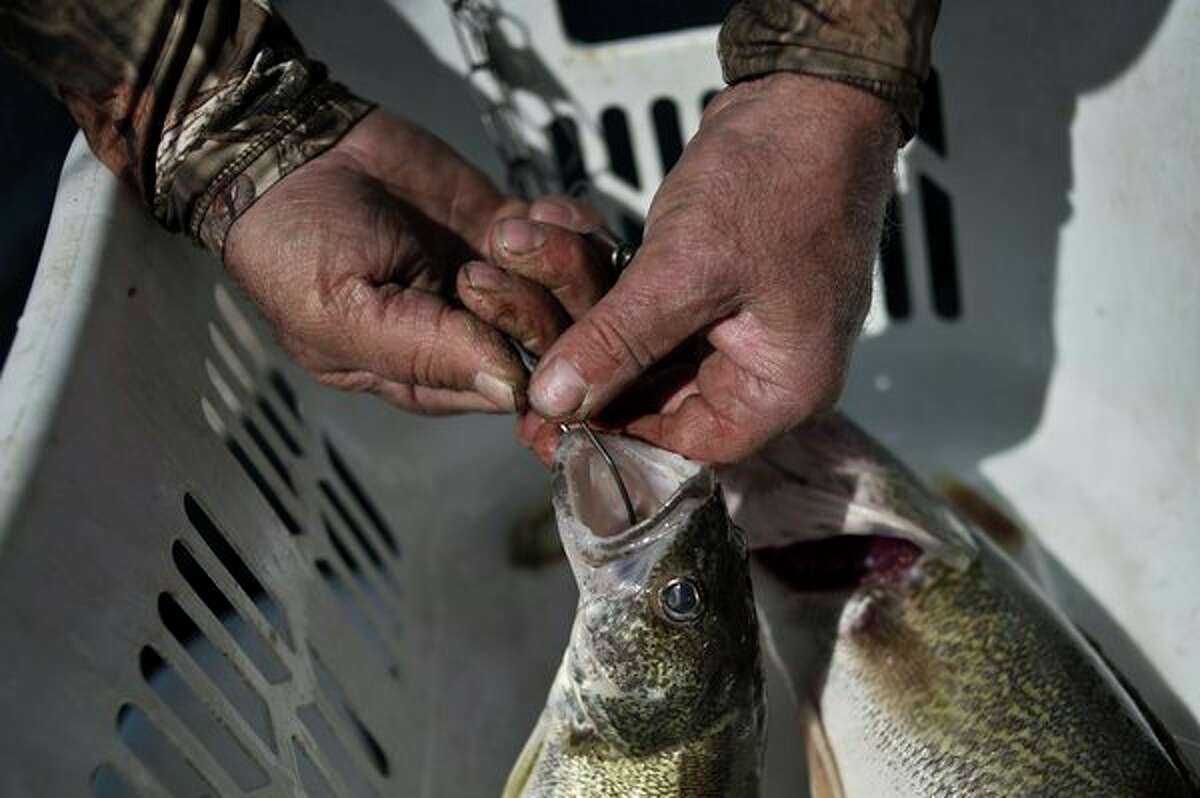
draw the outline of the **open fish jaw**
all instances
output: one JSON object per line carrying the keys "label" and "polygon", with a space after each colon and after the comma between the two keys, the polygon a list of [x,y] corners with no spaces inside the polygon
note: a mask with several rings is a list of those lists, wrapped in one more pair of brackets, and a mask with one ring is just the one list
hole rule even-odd
{"label": "open fish jaw", "polygon": [[554,496],[561,536],[581,594],[570,641],[539,725],[511,776],[507,795],[647,796],[756,796],[764,744],[765,713],[757,621],[744,539],[730,521],[713,470],[634,440],[606,437],[604,442],[626,479],[641,521],[629,528],[605,465],[586,441],[567,434],[559,447]]}

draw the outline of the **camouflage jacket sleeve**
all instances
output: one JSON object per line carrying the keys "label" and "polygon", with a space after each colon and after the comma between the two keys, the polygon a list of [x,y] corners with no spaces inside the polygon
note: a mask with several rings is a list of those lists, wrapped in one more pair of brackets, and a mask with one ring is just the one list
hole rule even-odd
{"label": "camouflage jacket sleeve", "polygon": [[852,84],[895,103],[906,141],[915,129],[921,102],[921,87],[929,70],[931,37],[940,7],[940,0],[742,0],[733,6],[720,33],[719,53],[726,80],[731,83],[777,71],[795,71]]}
{"label": "camouflage jacket sleeve", "polygon": [[272,13],[268,0],[5,0],[0,5],[0,48],[48,86],[63,102],[83,130],[92,149],[106,165],[136,189],[164,227],[185,232],[219,254],[229,228],[238,215],[287,173],[323,152],[371,108],[327,77],[322,65],[306,57],[287,27]]}

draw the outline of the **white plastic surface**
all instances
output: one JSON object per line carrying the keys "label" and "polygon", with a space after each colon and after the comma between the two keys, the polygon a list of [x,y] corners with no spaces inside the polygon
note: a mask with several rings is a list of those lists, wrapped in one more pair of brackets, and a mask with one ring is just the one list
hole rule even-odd
{"label": "white plastic surface", "polygon": [[[943,156],[918,140],[905,153],[904,243],[913,308],[911,318],[882,325],[860,346],[845,401],[848,410],[930,478],[955,478],[991,497],[1037,539],[1042,555],[1030,557],[1060,602],[1130,678],[1194,757],[1200,753],[1200,588],[1200,313],[1200,201],[1192,187],[1200,184],[1200,7],[1185,0],[1147,2],[1099,11],[1094,3],[1072,0],[1049,9],[1031,0],[991,4],[945,4],[934,53],[942,80],[947,148]],[[442,2],[363,4],[359,14],[333,14],[318,0],[281,0],[279,4],[303,40],[357,90],[424,123],[497,174],[468,94],[456,76],[457,54]],[[547,2],[524,0],[505,4],[534,33],[529,40],[566,95],[556,108],[587,117],[613,101],[631,109],[645,192],[618,198],[641,209],[653,191],[657,157],[645,128],[647,104],[662,93],[677,93],[686,134],[698,123],[698,94],[719,82],[711,29],[611,46],[580,48],[564,42]],[[366,407],[348,426],[388,425],[389,435],[348,441],[348,456],[357,466],[376,465],[375,482],[387,489],[474,495],[463,518],[498,520],[516,501],[477,493],[489,481],[463,482],[468,467],[532,502],[537,469],[518,470],[503,421],[415,422],[360,401],[317,396],[310,400],[318,414],[352,414],[347,408]],[[63,375],[71,368],[83,301],[30,307],[24,324],[54,337],[52,347],[19,338],[0,389],[0,530],[21,499],[22,475],[33,467]],[[78,191],[57,206],[51,232],[58,244],[43,261],[36,296],[58,280],[65,297],[89,293],[102,231],[120,197],[109,179],[94,193]],[[446,579],[425,608],[436,621],[458,617],[457,585],[470,586],[487,628],[500,631],[520,597],[490,578],[470,536],[446,536],[420,548],[421,562],[445,564]],[[922,175],[937,181],[952,196],[963,313],[955,322],[931,312],[923,214],[915,189]],[[498,714],[502,698],[489,692],[486,656],[502,657],[511,637],[496,631],[474,658],[440,638],[429,643],[430,656],[463,674],[454,693],[444,697],[446,713]],[[506,742],[427,739],[430,758],[460,744],[502,761]],[[528,597],[569,595],[568,584],[528,586]],[[538,695],[541,674],[525,674],[524,692]],[[386,457],[370,447],[386,439]],[[569,606],[553,607],[564,624]]]}

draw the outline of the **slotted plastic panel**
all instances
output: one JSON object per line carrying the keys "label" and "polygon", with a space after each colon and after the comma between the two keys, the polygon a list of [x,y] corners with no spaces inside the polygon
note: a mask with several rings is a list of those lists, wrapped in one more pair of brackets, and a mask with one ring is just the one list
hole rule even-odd
{"label": "slotted plastic panel", "polygon": [[[527,517],[549,501],[545,472],[512,444],[504,420],[468,419],[451,425],[408,418],[371,399],[329,394],[289,367],[208,255],[159,230],[88,153],[80,139],[67,166],[31,307],[4,381],[5,456],[13,481],[5,483],[0,558],[0,649],[6,653],[0,712],[8,724],[0,746],[0,795],[298,795],[496,795],[539,710],[565,640],[575,596],[564,566],[522,570],[509,563],[509,520]],[[32,389],[8,392],[26,378]]]}
{"label": "slotted plastic panel", "polygon": [[[513,446],[508,419],[416,420],[369,400],[319,390],[288,366],[210,257],[157,229],[77,141],[67,165],[36,286],[0,387],[0,634],[6,677],[0,684],[0,795],[164,796],[174,794],[495,796],[539,711],[566,638],[575,592],[562,564],[530,570],[510,562],[510,527],[545,512],[546,474]],[[1200,739],[1191,711],[1200,706],[1195,627],[1200,423],[1194,399],[1200,389],[1195,216],[1197,125],[1178,109],[1193,108],[1196,23],[1180,3],[1153,2],[1099,17],[1090,4],[1068,3],[1031,30],[1012,6],[943,9],[935,106],[900,170],[895,219],[872,328],[849,379],[848,406],[927,475],[972,485],[1037,537],[1036,571],[1180,735]],[[504,3],[509,38],[529,69],[530,138],[548,159],[578,168],[567,146],[577,138],[584,167],[621,231],[632,239],[670,153],[695,132],[703,104],[719,84],[709,27],[584,47],[570,43],[545,3]],[[332,15],[316,0],[279,0],[300,37],[350,85],[438,131],[474,160],[499,173],[455,66],[459,59],[441,3],[365,3],[356,14]],[[767,796],[798,794],[795,724],[774,680]],[[1080,29],[1105,46],[1063,47]],[[1153,262],[1153,279],[1132,267]]]}

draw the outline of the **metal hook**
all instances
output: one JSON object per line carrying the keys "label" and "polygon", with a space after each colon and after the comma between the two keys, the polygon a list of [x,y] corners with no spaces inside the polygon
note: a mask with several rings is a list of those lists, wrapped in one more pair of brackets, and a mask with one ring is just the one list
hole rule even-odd
{"label": "metal hook", "polygon": [[[626,512],[630,527],[636,525],[638,521],[633,502],[625,482],[613,457],[591,427],[585,422],[577,422],[576,426],[583,430],[589,441],[601,457],[609,471],[617,488]],[[508,337],[509,343],[516,351],[523,365],[531,375],[536,368],[539,358],[514,339]],[[564,432],[569,431],[570,425],[563,423],[559,428]]]}
{"label": "metal hook", "polygon": [[[606,465],[619,492],[630,526],[636,525],[638,521],[634,504],[626,484],[614,459],[594,430],[585,422],[577,422],[576,426],[581,428]],[[611,248],[610,262],[615,272],[619,274],[633,257],[636,251],[634,247],[621,241],[607,228],[601,227],[583,235]],[[509,343],[513,346],[526,370],[531,374],[537,367],[539,358],[510,336]],[[560,424],[560,429],[565,432],[571,427],[567,424]]]}

